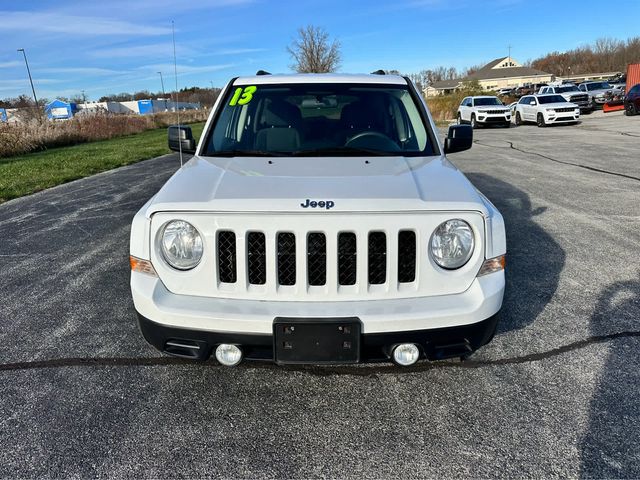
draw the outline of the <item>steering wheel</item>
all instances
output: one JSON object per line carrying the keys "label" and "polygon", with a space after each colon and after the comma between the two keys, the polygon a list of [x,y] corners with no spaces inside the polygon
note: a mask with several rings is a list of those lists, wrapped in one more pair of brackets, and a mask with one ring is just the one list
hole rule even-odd
{"label": "steering wheel", "polygon": [[390,138],[388,136],[378,132],[372,131],[367,131],[356,134],[346,142],[345,147],[362,148],[386,151],[400,151],[400,147]]}

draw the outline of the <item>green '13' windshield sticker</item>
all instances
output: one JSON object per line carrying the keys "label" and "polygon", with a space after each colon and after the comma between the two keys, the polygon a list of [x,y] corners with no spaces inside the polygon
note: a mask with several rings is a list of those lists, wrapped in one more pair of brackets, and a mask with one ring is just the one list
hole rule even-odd
{"label": "green '13' windshield sticker", "polygon": [[257,86],[248,86],[244,88],[240,87],[236,89],[233,96],[230,101],[229,106],[243,105],[248,104],[252,99],[254,94],[257,90]]}

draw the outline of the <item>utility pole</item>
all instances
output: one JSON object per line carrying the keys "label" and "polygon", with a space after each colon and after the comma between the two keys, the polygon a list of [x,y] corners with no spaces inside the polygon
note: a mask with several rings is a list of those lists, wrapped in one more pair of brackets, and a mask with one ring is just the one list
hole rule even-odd
{"label": "utility pole", "polygon": [[160,75],[162,89],[164,105],[165,107],[165,112],[167,109],[167,104],[165,90],[164,85],[162,72],[158,71],[160,72],[156,72]]}
{"label": "utility pole", "polygon": [[508,54],[508,57],[510,63],[511,61],[511,50],[512,46],[510,45],[508,45],[509,56]]}
{"label": "utility pole", "polygon": [[83,105],[86,106],[86,99],[85,90],[83,90],[81,91],[83,100]]}
{"label": "utility pole", "polygon": [[27,59],[25,50],[23,48],[16,50],[21,53],[22,51],[25,62],[28,74],[31,87],[35,103],[36,109],[39,113],[38,101],[37,98],[29,67]]}

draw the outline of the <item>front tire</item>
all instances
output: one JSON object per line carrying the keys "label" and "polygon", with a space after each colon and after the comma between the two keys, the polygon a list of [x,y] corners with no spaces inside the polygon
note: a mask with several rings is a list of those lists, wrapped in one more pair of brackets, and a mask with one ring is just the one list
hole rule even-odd
{"label": "front tire", "polygon": [[538,113],[537,118],[537,125],[539,128],[543,128],[547,126],[544,117],[542,113]]}
{"label": "front tire", "polygon": [[470,122],[472,129],[474,129],[478,128],[478,125],[475,116],[475,114],[473,114],[472,113]]}
{"label": "front tire", "polygon": [[637,108],[635,106],[633,102],[628,102],[625,109],[625,114],[628,116],[633,116],[638,114]]}
{"label": "front tire", "polygon": [[516,126],[521,126],[523,122],[521,117],[520,112],[516,112],[515,121]]}
{"label": "front tire", "polygon": [[461,114],[462,113],[458,112],[457,117],[457,123],[460,125],[464,124],[463,123],[462,116],[461,118]]}

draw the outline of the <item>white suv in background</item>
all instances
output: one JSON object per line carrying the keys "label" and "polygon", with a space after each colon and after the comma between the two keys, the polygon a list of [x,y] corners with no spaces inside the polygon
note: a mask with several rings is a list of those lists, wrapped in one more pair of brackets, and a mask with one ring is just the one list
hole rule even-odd
{"label": "white suv in background", "polygon": [[468,123],[474,128],[490,124],[503,126],[509,128],[511,121],[511,110],[506,106],[495,96],[473,96],[464,98],[458,109],[457,116],[457,120],[459,124]]}
{"label": "white suv in background", "polygon": [[578,123],[580,116],[580,107],[573,103],[567,102],[561,95],[555,94],[546,94],[542,95],[529,95],[522,97],[515,107],[515,121],[516,125],[520,125],[526,122],[534,122],[540,127],[544,127],[550,124],[563,123]]}

